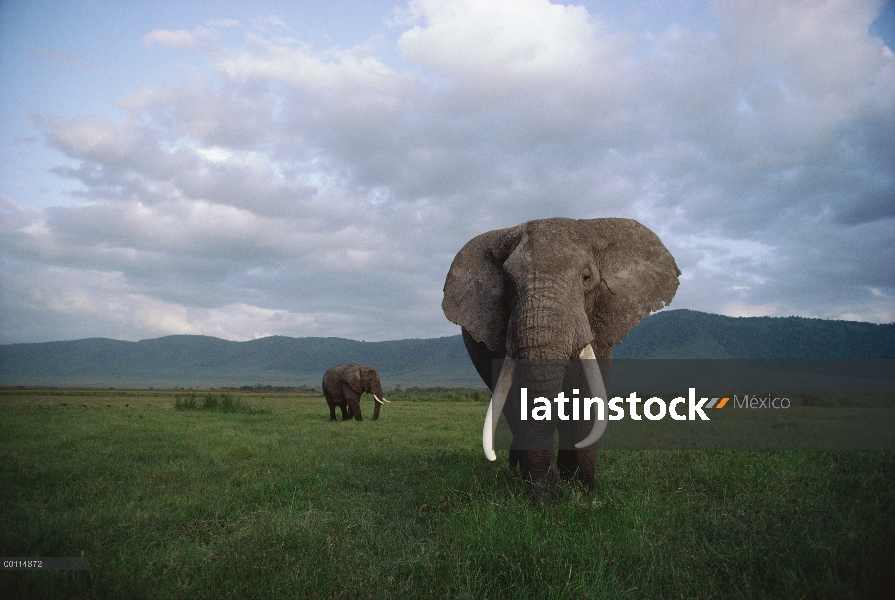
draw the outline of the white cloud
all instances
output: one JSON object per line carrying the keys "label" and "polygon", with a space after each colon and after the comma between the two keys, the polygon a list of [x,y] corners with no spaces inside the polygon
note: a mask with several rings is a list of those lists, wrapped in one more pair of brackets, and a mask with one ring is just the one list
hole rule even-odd
{"label": "white cloud", "polygon": [[523,86],[576,85],[581,81],[581,76],[600,77],[604,70],[613,71],[617,69],[600,53],[608,49],[610,56],[617,55],[614,41],[596,33],[598,28],[584,7],[552,4],[545,0],[464,0],[459,2],[443,0],[416,0],[410,4],[409,17],[417,23],[400,37],[398,44],[408,61],[452,78],[461,84],[477,91],[502,96]]}
{"label": "white cloud", "polygon": [[205,24],[210,27],[221,28],[237,27],[241,24],[237,20],[225,18],[223,19],[218,19],[209,21]]}
{"label": "white cloud", "polygon": [[141,145],[141,131],[135,126],[129,123],[118,125],[112,123],[108,118],[97,116],[83,116],[68,120],[55,119],[52,127],[53,143],[61,150],[67,154],[89,159],[98,163],[109,164],[116,163],[124,159]]}
{"label": "white cloud", "polygon": [[220,39],[220,32],[216,27],[228,27],[234,24],[229,21],[214,22],[215,27],[198,27],[191,31],[183,30],[172,30],[156,29],[143,36],[142,40],[145,46],[150,47],[157,45],[174,50],[191,52],[204,50],[208,48]]}

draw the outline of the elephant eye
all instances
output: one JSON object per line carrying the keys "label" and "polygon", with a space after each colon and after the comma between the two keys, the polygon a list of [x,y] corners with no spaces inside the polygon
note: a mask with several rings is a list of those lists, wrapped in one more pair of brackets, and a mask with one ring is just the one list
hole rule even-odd
{"label": "elephant eye", "polygon": [[588,267],[583,273],[583,280],[586,282],[590,281],[592,275],[591,271]]}

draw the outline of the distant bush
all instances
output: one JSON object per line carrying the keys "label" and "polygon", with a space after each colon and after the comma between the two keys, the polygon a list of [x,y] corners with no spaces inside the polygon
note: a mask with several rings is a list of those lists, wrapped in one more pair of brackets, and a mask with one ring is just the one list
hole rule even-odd
{"label": "distant bush", "polygon": [[194,392],[191,392],[182,394],[179,393],[174,395],[175,403],[175,410],[193,410],[198,408],[197,401],[198,394]]}
{"label": "distant bush", "polygon": [[304,385],[296,387],[294,386],[278,386],[255,384],[257,385],[248,385],[237,387],[225,387],[220,389],[247,392],[319,392],[319,388],[315,387],[311,387]]}
{"label": "distant bush", "polygon": [[388,392],[388,400],[394,400],[412,402],[427,402],[431,401],[444,402],[488,402],[491,397],[491,392],[485,389],[472,390],[468,389],[426,388],[410,388],[405,390]]}
{"label": "distant bush", "polygon": [[266,412],[262,410],[254,408],[245,403],[238,396],[234,396],[226,392],[215,393],[209,392],[204,393],[194,392],[177,393],[174,396],[176,410],[209,410],[221,412],[247,412],[251,414],[260,414]]}

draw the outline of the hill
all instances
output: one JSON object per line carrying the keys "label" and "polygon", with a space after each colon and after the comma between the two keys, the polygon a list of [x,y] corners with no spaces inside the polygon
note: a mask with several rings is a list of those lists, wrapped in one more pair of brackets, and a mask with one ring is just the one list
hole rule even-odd
{"label": "hill", "polygon": [[729,317],[688,310],[670,310],[657,313],[646,318],[626,336],[622,343],[613,347],[613,357],[618,358],[726,359],[888,359],[895,358],[895,324],[877,324],[861,322],[827,320],[798,317]]}
{"label": "hill", "polygon": [[235,342],[207,336],[177,335],[135,342],[98,338],[70,341],[0,346],[0,385],[74,386],[103,387],[239,387],[249,385],[263,385],[318,388],[324,372],[331,366],[353,362],[376,366],[387,389],[399,384],[406,386],[430,386],[451,383],[452,387],[479,387],[481,382],[470,362],[460,336],[378,342],[364,342],[339,338],[295,338],[275,336],[243,342]]}
{"label": "hill", "polygon": [[[460,336],[376,342],[365,342],[336,338],[295,338],[276,336],[243,342],[234,342],[206,336],[178,335],[134,342],[97,338],[56,342],[0,345],[0,386],[36,386],[196,388],[259,385],[318,388],[324,371],[335,364],[354,362],[378,367],[386,390],[400,386],[439,387],[479,387],[483,386],[470,362]],[[645,318],[614,350],[615,358],[818,358],[895,358],[895,324],[879,325],[867,323],[800,318],[734,318],[686,310],[667,310]]]}

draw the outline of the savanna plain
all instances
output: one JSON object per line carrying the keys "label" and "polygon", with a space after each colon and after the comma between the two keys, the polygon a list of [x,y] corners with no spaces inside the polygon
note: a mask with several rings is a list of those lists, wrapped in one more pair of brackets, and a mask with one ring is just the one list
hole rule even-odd
{"label": "savanna plain", "polygon": [[[531,507],[525,487],[499,451],[497,464],[486,462],[481,450],[481,429],[488,396],[478,392],[392,393],[379,421],[331,422],[323,397],[315,392],[185,392],[102,390],[0,390],[0,554],[9,557],[88,556],[90,571],[0,571],[0,587],[8,597],[159,598],[889,598],[895,554],[895,453],[883,451],[784,451],[610,450],[598,452],[597,488],[590,492],[573,483],[561,485],[562,498],[549,507]],[[363,398],[363,409],[372,412],[372,399]]]}

